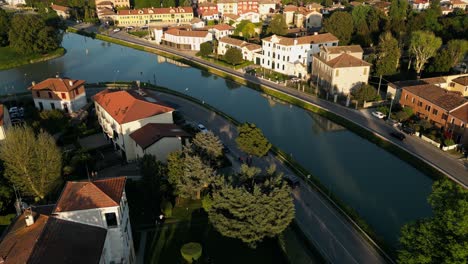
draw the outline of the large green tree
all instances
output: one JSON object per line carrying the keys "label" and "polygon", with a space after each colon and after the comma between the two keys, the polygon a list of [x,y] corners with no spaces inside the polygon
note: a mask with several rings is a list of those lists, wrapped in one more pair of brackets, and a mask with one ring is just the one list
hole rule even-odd
{"label": "large green tree", "polygon": [[214,160],[222,156],[223,152],[223,145],[218,137],[211,132],[212,131],[207,131],[209,132],[203,133],[201,132],[196,134],[193,140],[193,145],[197,152],[202,156],[206,157],[210,160]]}
{"label": "large green tree", "polygon": [[391,34],[390,32],[386,32],[381,35],[376,51],[375,70],[376,74],[380,76],[379,83],[377,91],[377,94],[380,94],[380,89],[382,77],[384,75],[390,75],[395,73],[399,65],[399,60],[401,56],[401,51],[399,47],[398,42]]}
{"label": "large green tree", "polygon": [[61,182],[61,167],[62,161],[60,149],[56,146],[55,141],[52,136],[43,131],[36,135],[30,127],[24,126],[12,127],[7,131],[5,139],[0,146],[0,159],[3,160],[5,168],[5,177],[23,193],[27,195],[33,195],[37,200],[42,200],[59,186]]}
{"label": "large green tree", "polygon": [[[223,236],[239,239],[253,248],[266,237],[274,237],[283,232],[294,218],[294,206],[289,187],[281,180],[281,175],[263,175],[257,176],[258,169],[253,171],[250,177],[240,177],[234,180],[234,183],[224,183],[215,190],[212,195],[212,201],[206,209],[211,223]],[[262,178],[260,182],[256,180]]]}
{"label": "large green tree", "polygon": [[333,13],[330,17],[324,21],[324,27],[327,32],[331,33],[337,37],[340,41],[340,45],[347,45],[351,41],[351,37],[353,33],[354,29],[353,22],[353,18],[348,12],[338,11]]}
{"label": "large green tree", "polygon": [[229,63],[233,65],[237,65],[241,63],[242,63],[243,59],[241,50],[237,48],[233,47],[230,47],[226,52],[223,57],[224,60]]}
{"label": "large green tree", "polygon": [[267,28],[267,34],[274,34],[282,36],[286,35],[288,30],[288,26],[286,23],[285,17],[281,14],[276,14],[271,21]]}
{"label": "large green tree", "polygon": [[62,35],[58,29],[47,25],[41,17],[37,15],[30,15],[18,14],[12,17],[9,33],[9,38],[10,46],[19,52],[28,53],[45,53],[59,48],[62,39]]}
{"label": "large green tree", "polygon": [[259,157],[266,155],[272,146],[263,134],[260,128],[256,127],[255,124],[249,123],[244,123],[238,127],[239,136],[235,140],[239,148],[246,153],[252,155]]}
{"label": "large green tree", "polygon": [[421,220],[406,225],[402,228],[400,240],[401,248],[398,253],[398,262],[408,264],[420,264],[459,263],[467,263],[468,257],[468,190],[446,179],[444,179],[434,183],[432,192],[428,200],[433,210],[433,215],[432,217]]}
{"label": "large green tree", "polygon": [[211,42],[203,42],[205,43],[200,44],[200,50],[199,54],[202,56],[207,56],[213,53],[213,47]]}
{"label": "large green tree", "polygon": [[454,40],[450,40],[444,48],[435,56],[434,61],[430,66],[428,70],[432,72],[449,72],[451,68],[457,64],[463,59],[466,54],[468,50],[468,40],[460,40],[456,39]]}
{"label": "large green tree", "polygon": [[388,15],[390,19],[390,26],[393,32],[399,37],[401,33],[405,31],[406,20],[407,18],[408,8],[409,6],[407,1],[405,0],[391,0],[391,6],[390,4]]}
{"label": "large green tree", "polygon": [[234,31],[234,34],[238,36],[242,36],[244,39],[248,39],[255,36],[255,24],[254,24],[248,20],[242,20],[236,27]]}
{"label": "large green tree", "polygon": [[422,70],[423,70],[426,63],[431,57],[433,57],[442,44],[442,40],[434,35],[434,33],[425,31],[416,31],[411,33],[409,50],[410,54],[414,59],[414,68],[419,78]]}
{"label": "large green tree", "polygon": [[367,101],[372,101],[376,100],[380,98],[376,90],[373,86],[366,84],[365,84],[351,90],[351,94],[353,98],[354,99],[360,102]]}
{"label": "large green tree", "polygon": [[0,47],[9,45],[8,44],[8,35],[10,27],[10,18],[7,12],[1,8],[0,9]]}

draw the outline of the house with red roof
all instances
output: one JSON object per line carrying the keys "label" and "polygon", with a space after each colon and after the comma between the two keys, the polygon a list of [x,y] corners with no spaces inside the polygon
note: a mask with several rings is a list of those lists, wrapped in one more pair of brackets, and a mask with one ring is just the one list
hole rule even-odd
{"label": "house with red roof", "polygon": [[171,47],[183,50],[188,50],[199,51],[202,43],[208,42],[213,40],[213,37],[211,33],[205,30],[195,30],[187,29],[171,28],[163,33],[161,40],[161,44]]}
{"label": "house with red roof", "polygon": [[56,204],[29,207],[22,212],[7,229],[0,243],[0,264],[16,264],[33,263],[37,264],[68,263],[135,263],[135,255],[129,215],[129,210],[125,190],[126,177],[118,177],[95,180],[67,182]]}
{"label": "house with red roof", "polygon": [[6,136],[6,132],[9,127],[11,127],[11,121],[8,109],[2,104],[0,104],[0,141],[5,139]]}
{"label": "house with red roof", "polygon": [[[173,124],[173,118],[172,114],[174,109],[164,104],[154,97],[141,90],[113,90],[107,89],[94,96],[96,114],[105,136],[108,139],[127,161],[134,161],[141,156],[137,156],[135,140],[129,135],[136,131],[151,123],[160,124]],[[155,135],[149,134],[143,136],[152,137]]]}
{"label": "house with red roof", "polygon": [[85,82],[84,80],[77,80],[66,78],[49,78],[39,83],[32,82],[32,85],[27,89],[31,90],[34,103],[37,109],[41,110],[52,110],[57,109],[62,110],[68,113],[76,112],[85,106],[87,102],[85,88],[84,86]]}
{"label": "house with red roof", "polygon": [[336,93],[349,94],[351,90],[359,87],[364,84],[368,83],[371,64],[363,60],[363,49],[358,45],[354,45],[350,46],[322,46],[318,54],[313,55],[312,72],[313,79],[317,80],[318,86],[322,89],[328,89],[332,94]]}
{"label": "house with red roof", "polygon": [[61,17],[63,19],[69,19],[71,14],[71,8],[70,8],[66,6],[57,5],[52,3],[51,5],[51,9],[55,11],[59,17]]}

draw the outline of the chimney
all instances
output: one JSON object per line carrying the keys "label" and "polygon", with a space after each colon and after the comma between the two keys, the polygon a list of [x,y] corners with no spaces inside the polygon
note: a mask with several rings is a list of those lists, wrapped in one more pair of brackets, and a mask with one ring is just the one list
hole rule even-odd
{"label": "chimney", "polygon": [[294,39],[294,45],[297,45],[298,42],[297,39]]}
{"label": "chimney", "polygon": [[34,81],[32,81],[32,86],[35,86],[36,84],[36,82]]}
{"label": "chimney", "polygon": [[69,80],[69,86],[73,86],[73,80]]}
{"label": "chimney", "polygon": [[25,218],[26,226],[28,226],[28,227],[34,224],[34,217],[32,213],[32,208],[30,207],[26,209],[24,213],[25,214]]}

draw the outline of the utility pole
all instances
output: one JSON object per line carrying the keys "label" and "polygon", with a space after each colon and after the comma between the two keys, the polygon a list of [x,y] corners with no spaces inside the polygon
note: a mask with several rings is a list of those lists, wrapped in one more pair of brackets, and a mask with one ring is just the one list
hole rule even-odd
{"label": "utility pole", "polygon": [[394,99],[393,96],[391,102],[391,103],[389,111],[388,118],[386,119],[390,119],[392,107]]}

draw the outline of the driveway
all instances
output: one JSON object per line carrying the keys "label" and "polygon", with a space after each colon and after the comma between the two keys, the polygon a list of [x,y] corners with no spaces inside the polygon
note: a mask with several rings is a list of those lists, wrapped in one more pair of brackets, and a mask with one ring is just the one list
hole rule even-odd
{"label": "driveway", "polygon": [[[301,179],[300,187],[295,189],[293,193],[296,212],[296,220],[298,225],[306,236],[314,245],[326,259],[333,263],[387,263],[374,247],[356,230],[354,225],[337,212],[333,205],[319,193]],[[229,148],[234,161],[236,157],[245,156],[237,147],[235,141],[237,134],[237,128],[228,121],[215,113],[208,110],[194,103],[172,95],[156,92],[154,92],[155,96],[166,103],[175,106],[185,117],[187,121],[203,123],[206,127],[218,136]],[[253,158],[253,165],[265,169],[271,164],[276,164],[277,170],[287,174],[294,174],[282,163],[271,154],[263,158]],[[240,163],[234,162],[234,167],[239,167]]]}

